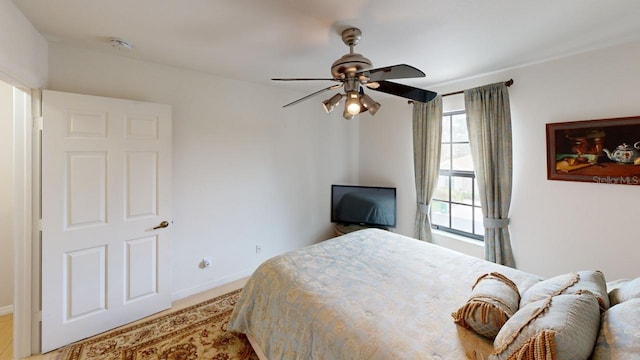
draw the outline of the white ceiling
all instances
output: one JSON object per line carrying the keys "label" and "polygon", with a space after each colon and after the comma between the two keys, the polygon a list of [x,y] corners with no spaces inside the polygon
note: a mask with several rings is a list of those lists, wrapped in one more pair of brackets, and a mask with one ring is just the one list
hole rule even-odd
{"label": "white ceiling", "polygon": [[[362,40],[355,50],[373,61],[374,67],[406,63],[424,71],[428,77],[419,81],[404,81],[414,86],[424,87],[589,50],[640,39],[640,1],[628,0],[324,0],[13,0],[39,31],[50,41],[253,82],[270,83],[270,77],[330,77],[330,64],[348,51],[339,34],[345,27],[356,26],[362,30]],[[111,47],[109,37],[120,37],[134,44],[133,50],[128,52]],[[305,90],[323,88],[325,83],[276,84]]]}

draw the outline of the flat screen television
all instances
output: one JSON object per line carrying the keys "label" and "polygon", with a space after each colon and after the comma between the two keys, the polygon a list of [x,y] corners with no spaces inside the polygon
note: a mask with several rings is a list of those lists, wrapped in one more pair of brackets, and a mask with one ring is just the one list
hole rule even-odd
{"label": "flat screen television", "polygon": [[339,224],[344,224],[349,225],[353,224],[384,228],[396,226],[396,188],[388,187],[360,186],[342,185],[332,185],[331,198],[331,222]]}

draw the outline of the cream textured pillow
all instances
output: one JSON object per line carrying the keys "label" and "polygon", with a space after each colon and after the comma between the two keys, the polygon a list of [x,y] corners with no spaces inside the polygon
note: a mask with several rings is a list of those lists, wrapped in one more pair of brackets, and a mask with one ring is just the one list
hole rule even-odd
{"label": "cream textured pillow", "polygon": [[516,284],[505,276],[499,273],[493,272],[479,277],[472,288],[472,292],[468,301],[456,312],[452,314],[455,323],[459,325],[472,330],[479,334],[492,339],[497,335],[500,329],[504,324],[518,309],[520,299],[520,295]]}
{"label": "cream textured pillow", "polygon": [[610,291],[609,292],[610,305],[613,306],[629,300],[635,298],[640,298],[640,277],[633,280],[631,280],[619,285],[615,288]]}
{"label": "cream textured pillow", "polygon": [[592,356],[592,360],[640,360],[640,298],[635,298],[613,306],[602,315],[602,320],[600,330],[595,349]]}
{"label": "cream textured pillow", "polygon": [[599,271],[581,271],[572,273],[561,275],[541,281],[533,285],[523,293],[520,303],[520,309],[530,303],[547,298],[553,295],[566,294],[573,294],[581,290],[587,290],[594,294],[597,298],[603,311],[609,308],[609,296],[606,289],[606,282],[603,273]]}
{"label": "cream textured pillow", "polygon": [[586,290],[577,294],[552,296],[546,299],[533,302],[518,310],[505,324],[495,339],[494,344],[495,352],[488,358],[492,360],[509,360],[524,359],[547,360],[584,360],[589,358],[598,335],[600,320],[600,307],[598,301],[594,295]]}

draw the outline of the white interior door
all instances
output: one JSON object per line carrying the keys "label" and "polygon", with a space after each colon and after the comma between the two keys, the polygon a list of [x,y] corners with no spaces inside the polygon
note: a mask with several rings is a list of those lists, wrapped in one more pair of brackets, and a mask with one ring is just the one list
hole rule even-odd
{"label": "white interior door", "polygon": [[77,340],[94,335],[170,307],[170,281],[169,264],[171,228],[157,227],[164,221],[171,223],[171,107],[164,105],[43,90],[42,190],[42,353],[47,352]]}

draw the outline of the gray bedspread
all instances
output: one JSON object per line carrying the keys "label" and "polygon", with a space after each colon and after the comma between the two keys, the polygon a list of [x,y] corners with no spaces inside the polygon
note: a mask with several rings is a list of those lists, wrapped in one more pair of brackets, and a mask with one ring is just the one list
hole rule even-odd
{"label": "gray bedspread", "polygon": [[537,276],[488,262],[434,245],[382,230],[368,229],[355,232],[270,259],[260,265],[246,284],[228,325],[229,329],[251,335],[269,360],[288,359],[480,359],[487,356],[493,349],[491,341],[455,325],[450,315],[467,301],[476,278],[485,273],[496,271],[508,276],[518,285],[521,292],[539,280]]}

